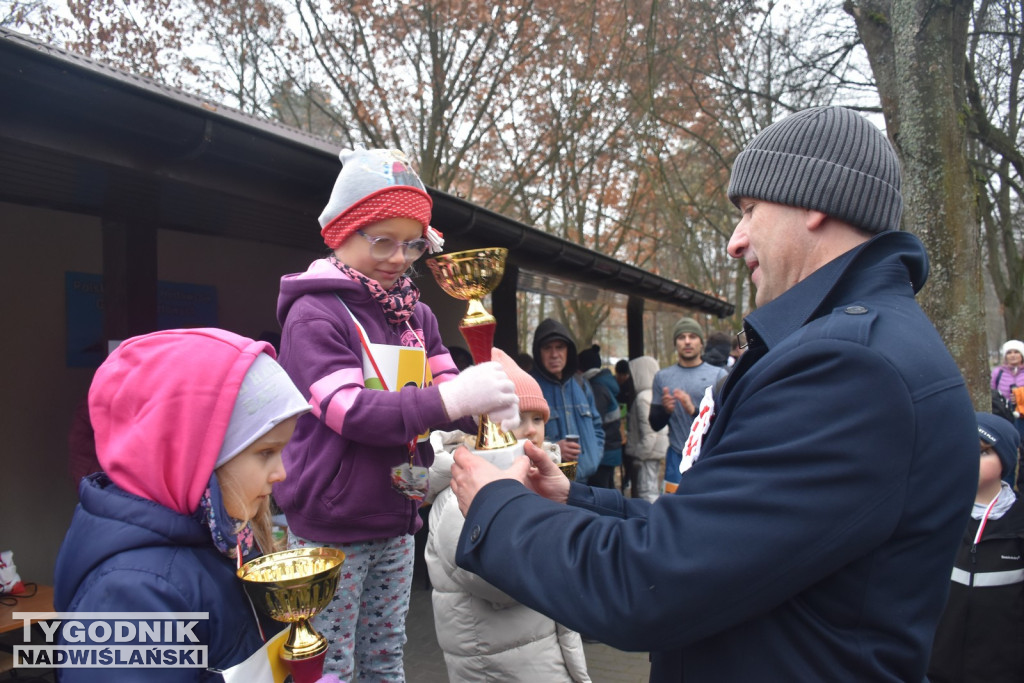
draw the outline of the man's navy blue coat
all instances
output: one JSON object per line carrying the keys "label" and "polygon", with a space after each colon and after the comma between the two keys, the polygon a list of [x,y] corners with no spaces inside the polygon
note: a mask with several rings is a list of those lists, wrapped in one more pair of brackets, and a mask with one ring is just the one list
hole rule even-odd
{"label": "man's navy blue coat", "polygon": [[913,299],[927,277],[927,259],[921,243],[910,234],[890,231],[842,255],[745,319],[749,346],[716,398],[717,411],[696,464],[684,475],[677,493],[650,504],[573,483],[568,506],[555,504],[506,479],[483,487],[472,504],[461,537],[457,562],[529,606],[578,631],[624,650],[653,650],[651,680],[693,683],[765,681],[923,681],[934,630],[946,598],[953,557],[973,500],[977,478],[977,436],[973,409],[962,376],[932,325]]}

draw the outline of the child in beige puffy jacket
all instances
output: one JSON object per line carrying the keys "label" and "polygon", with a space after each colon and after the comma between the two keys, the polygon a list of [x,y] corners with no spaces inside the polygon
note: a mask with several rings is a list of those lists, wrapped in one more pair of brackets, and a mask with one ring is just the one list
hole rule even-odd
{"label": "child in beige puffy jacket", "polygon": [[[474,574],[456,566],[455,557],[458,540],[465,520],[458,507],[458,502],[449,487],[452,452],[460,443],[472,448],[475,437],[461,432],[435,432],[430,437],[435,449],[435,459],[430,471],[430,495],[434,496],[429,515],[429,531],[425,554],[431,584],[435,627],[451,681],[496,680],[527,683],[589,683],[581,639],[579,634],[526,607]],[[557,445],[544,442],[544,426],[550,412],[536,380],[519,368],[505,353],[495,350],[491,359],[498,361],[515,384],[520,406],[521,425],[514,432],[518,439],[526,438],[549,451],[556,462],[561,461]]]}

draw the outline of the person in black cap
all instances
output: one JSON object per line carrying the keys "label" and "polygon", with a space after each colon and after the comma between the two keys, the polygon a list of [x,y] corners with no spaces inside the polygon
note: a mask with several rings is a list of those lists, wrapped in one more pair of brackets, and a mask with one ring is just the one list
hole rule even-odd
{"label": "person in black cap", "polygon": [[[898,231],[902,210],[899,162],[885,135],[866,118],[846,108],[823,107],[798,112],[764,129],[737,157],[727,193],[742,213],[727,250],[749,267],[758,308],[744,317],[746,349],[721,387],[703,395],[683,450],[694,464],[682,474],[677,491],[651,503],[567,481],[543,454],[532,448],[510,469],[500,470],[465,449],[456,450],[452,485],[466,518],[456,559],[460,566],[565,625],[619,649],[651,651],[651,681],[717,682],[722,681],[924,681],[935,630],[947,599],[952,562],[976,491],[977,463],[964,455],[977,447],[975,414],[964,379],[934,327],[913,299],[928,277],[925,248],[913,234]],[[572,575],[572,588],[536,576]]]}
{"label": "person in black cap", "polygon": [[977,412],[977,431],[980,443],[979,480],[974,506],[956,558],[947,605],[936,632],[928,675],[930,683],[1017,683],[1024,672],[1024,564],[1024,507],[1007,481],[1012,481],[1016,467],[1020,437],[1012,423],[991,413]]}

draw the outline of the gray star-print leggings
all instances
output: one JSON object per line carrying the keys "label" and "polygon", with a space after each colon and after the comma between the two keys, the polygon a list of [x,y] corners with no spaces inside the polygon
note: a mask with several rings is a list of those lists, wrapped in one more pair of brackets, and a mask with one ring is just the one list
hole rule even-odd
{"label": "gray star-print leggings", "polygon": [[405,623],[410,601],[414,556],[414,537],[410,535],[352,543],[336,544],[317,542],[298,537],[288,532],[288,548],[315,546],[335,548],[346,554],[338,586],[331,603],[313,619],[313,627],[327,638],[329,645],[323,673],[331,673],[350,683],[404,683],[403,650],[406,640]]}

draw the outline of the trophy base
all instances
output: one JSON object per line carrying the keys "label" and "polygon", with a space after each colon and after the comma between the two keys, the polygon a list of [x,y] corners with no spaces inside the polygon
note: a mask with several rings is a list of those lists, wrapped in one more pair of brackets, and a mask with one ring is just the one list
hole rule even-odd
{"label": "trophy base", "polygon": [[326,655],[326,649],[322,652],[313,656],[294,659],[283,656],[281,658],[284,662],[291,676],[293,683],[317,683],[323,676],[323,671]]}
{"label": "trophy base", "polygon": [[525,454],[523,446],[525,439],[518,441],[512,445],[499,448],[481,449],[474,449],[473,453],[489,461],[500,469],[507,469],[512,465],[516,458]]}

